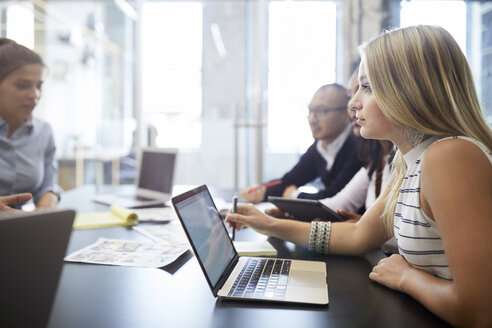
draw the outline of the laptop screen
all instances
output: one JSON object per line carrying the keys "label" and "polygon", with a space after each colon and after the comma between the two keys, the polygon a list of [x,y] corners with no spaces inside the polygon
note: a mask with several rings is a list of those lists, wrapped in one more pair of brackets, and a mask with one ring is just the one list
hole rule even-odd
{"label": "laptop screen", "polygon": [[163,193],[171,194],[173,184],[173,178],[176,153],[171,152],[144,150],[142,154],[138,183],[138,188],[151,190]]}
{"label": "laptop screen", "polygon": [[196,255],[212,286],[216,286],[221,276],[227,267],[234,258],[236,253],[228,234],[210,195],[206,187],[199,187],[199,191],[187,198],[174,204],[194,248]]}

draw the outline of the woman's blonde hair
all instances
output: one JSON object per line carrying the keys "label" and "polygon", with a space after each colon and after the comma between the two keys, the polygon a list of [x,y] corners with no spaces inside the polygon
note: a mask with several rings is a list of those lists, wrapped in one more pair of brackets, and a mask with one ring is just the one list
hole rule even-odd
{"label": "woman's blonde hair", "polygon": [[[361,51],[366,68],[366,72],[378,105],[385,116],[394,123],[405,128],[410,127],[427,135],[444,136],[467,136],[480,141],[492,151],[492,131],[485,121],[477,96],[468,62],[456,41],[445,29],[436,26],[420,25],[388,31],[377,37],[361,47]],[[400,187],[407,168],[401,152],[397,151],[393,162],[394,168],[391,183],[392,189],[386,201],[383,220],[389,233],[393,235],[393,220]]]}

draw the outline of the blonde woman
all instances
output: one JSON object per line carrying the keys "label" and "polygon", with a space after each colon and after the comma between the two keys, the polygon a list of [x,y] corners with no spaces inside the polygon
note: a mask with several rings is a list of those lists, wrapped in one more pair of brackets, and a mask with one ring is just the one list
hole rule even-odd
{"label": "blonde woman", "polygon": [[489,281],[492,276],[492,242],[492,131],[483,118],[467,61],[456,42],[449,33],[440,27],[426,26],[413,26],[384,33],[361,48],[362,60],[359,72],[359,89],[350,104],[356,109],[362,136],[366,138],[392,141],[398,148],[394,161],[392,180],[376,202],[357,223],[334,223],[318,222],[308,223],[270,218],[250,205],[238,206],[238,214],[228,214],[228,221],[237,223],[238,228],[247,225],[260,232],[306,246],[315,251],[342,254],[362,254],[381,245],[392,235],[396,236],[400,254],[383,259],[373,268],[369,278],[393,289],[409,294],[438,316],[455,326],[492,326],[492,286]]}

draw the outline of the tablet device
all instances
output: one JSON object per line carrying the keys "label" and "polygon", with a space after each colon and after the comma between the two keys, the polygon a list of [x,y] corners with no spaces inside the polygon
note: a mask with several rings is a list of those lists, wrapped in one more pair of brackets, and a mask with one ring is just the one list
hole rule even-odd
{"label": "tablet device", "polygon": [[316,218],[326,219],[330,221],[342,221],[346,220],[328,207],[323,204],[319,200],[303,199],[299,199],[279,197],[269,196],[267,200],[275,205],[280,209],[293,215],[295,219],[309,222]]}

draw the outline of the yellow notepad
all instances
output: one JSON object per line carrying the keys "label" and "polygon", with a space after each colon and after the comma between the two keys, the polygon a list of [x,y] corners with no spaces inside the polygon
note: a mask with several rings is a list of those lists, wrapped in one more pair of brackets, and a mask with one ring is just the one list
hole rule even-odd
{"label": "yellow notepad", "polygon": [[130,226],[135,224],[138,220],[137,214],[126,208],[115,205],[110,206],[110,211],[106,212],[82,213],[76,215],[75,220],[73,225],[73,229],[86,229],[106,227],[122,225],[123,226]]}

